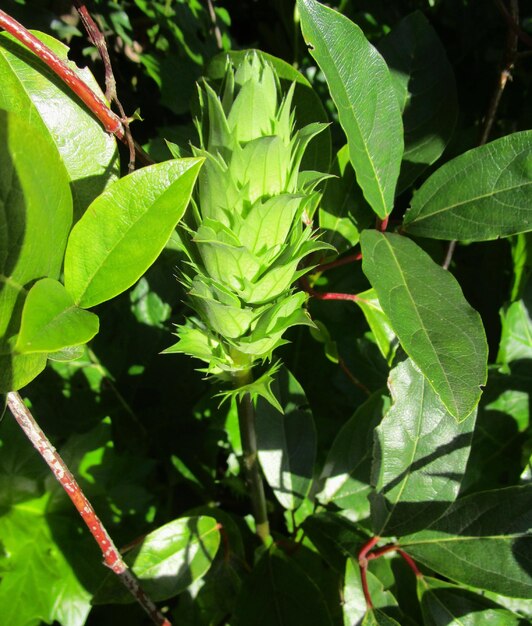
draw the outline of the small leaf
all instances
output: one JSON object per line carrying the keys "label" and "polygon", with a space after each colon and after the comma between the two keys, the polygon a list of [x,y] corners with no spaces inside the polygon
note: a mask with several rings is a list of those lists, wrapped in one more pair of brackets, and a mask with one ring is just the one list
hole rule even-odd
{"label": "small leaf", "polygon": [[[168,523],[147,535],[140,546],[127,553],[125,559],[140,580],[142,587],[154,601],[166,600],[182,592],[191,584],[207,572],[216,554],[221,539],[216,520],[207,516],[200,516],[178,519]],[[109,574],[93,599],[93,604],[118,603],[122,604],[134,602],[134,598],[120,583],[115,575]]]}
{"label": "small leaf", "polygon": [[476,410],[460,424],[452,417],[416,366],[408,359],[393,369],[390,375],[389,384],[394,403],[376,430],[372,481],[376,491],[370,496],[373,531],[378,536],[400,535],[422,529],[441,516],[457,497],[468,460],[475,421]]}
{"label": "small leaf", "polygon": [[369,514],[369,504],[366,498],[370,491],[370,484],[371,462],[373,439],[373,430],[379,424],[390,403],[389,397],[378,391],[358,408],[354,414],[342,427],[338,433],[327,456],[320,480],[324,481],[322,489],[317,497],[322,504],[333,503],[340,508],[355,511],[363,518]]}
{"label": "small leaf", "polygon": [[458,111],[455,79],[444,49],[436,33],[421,11],[415,11],[401,20],[378,44],[378,48],[388,65],[403,116],[405,147],[398,186],[401,191],[407,189],[418,176],[441,156],[453,133]]}
{"label": "small leaf", "polygon": [[399,545],[412,556],[440,574],[460,583],[491,591],[512,597],[529,598],[532,594],[532,569],[531,565],[532,545],[532,485],[477,493],[459,500],[441,518],[425,530],[402,538]]}
{"label": "small leaf", "polygon": [[529,622],[485,597],[468,590],[431,577],[418,578],[418,594],[420,598],[424,622],[425,626],[483,626],[487,624],[495,626],[525,626]]}
{"label": "small leaf", "polygon": [[[345,574],[344,596],[343,613],[345,626],[359,626],[362,624],[367,612],[367,607],[362,585],[359,566],[354,559],[348,559]],[[367,577],[368,589],[373,605],[378,609],[397,606],[397,601],[390,592],[385,589],[381,581],[373,574],[368,570],[366,573]]]}
{"label": "small leaf", "polygon": [[231,622],[233,626],[285,626],[289,624],[305,624],[305,626],[331,626],[332,622],[320,590],[305,574],[302,570],[278,550],[264,554],[243,586]]}
{"label": "small leaf", "polygon": [[438,239],[453,239],[469,241],[484,241],[532,230],[532,131],[521,131],[496,140],[483,146],[472,149],[450,161],[434,172],[415,194],[411,206],[404,217],[404,229],[411,234]]}
{"label": "small leaf", "polygon": [[532,303],[532,279],[529,278],[523,289],[523,294],[522,298],[510,304],[506,310],[501,311],[502,331],[497,359],[498,363],[507,364],[517,360],[532,359],[532,321],[531,317]]}
{"label": "small leaf", "polygon": [[26,354],[43,352],[45,353],[58,351],[68,347],[84,344],[95,336],[99,328],[99,321],[96,315],[75,306],[73,299],[60,282],[46,278],[37,282],[31,289],[26,298],[22,315],[20,330],[15,348],[17,352]]}
{"label": "small leaf", "polygon": [[385,614],[384,612],[379,609],[370,609],[362,622],[362,626],[400,626],[399,622]]}
{"label": "small leaf", "polygon": [[398,343],[397,338],[391,326],[387,317],[383,312],[374,289],[371,289],[357,294],[356,304],[360,307],[372,332],[381,353],[388,363],[391,363],[395,354]]}
{"label": "small leaf", "polygon": [[203,159],[183,159],[168,161],[141,169],[111,184],[90,206],[70,234],[65,259],[65,287],[73,297],[77,305],[83,308],[89,308],[114,297],[133,285],[155,260],[167,242],[178,221],[182,216],[189,201],[193,186]]}
{"label": "small leaf", "polygon": [[367,534],[352,522],[335,513],[329,512],[315,513],[306,518],[301,526],[306,535],[318,550],[321,557],[340,573],[344,573],[346,559],[358,552],[367,540]]}
{"label": "small leaf", "polygon": [[344,16],[314,0],[298,0],[303,36],[311,48],[311,53],[324,73],[334,102],[338,110],[339,121],[347,136],[351,161],[361,188],[367,201],[380,218],[384,219],[392,210],[403,150],[403,133],[401,113],[388,68],[380,54],[366,39],[361,29]]}
{"label": "small leaf", "polygon": [[309,492],[313,477],[316,452],[316,433],[313,419],[304,391],[291,373],[282,366],[277,373],[271,388],[283,411],[282,413],[260,397],[256,407],[256,429],[259,460],[266,479],[279,501],[286,509],[293,510],[299,506]]}
{"label": "small leaf", "polygon": [[367,230],[362,233],[363,270],[377,293],[380,303],[404,349],[424,374],[450,413],[459,421],[465,419],[477,405],[481,394],[480,386],[485,384],[487,375],[487,343],[480,316],[467,303],[455,278],[435,263],[425,252],[409,239],[395,234],[387,234]]}

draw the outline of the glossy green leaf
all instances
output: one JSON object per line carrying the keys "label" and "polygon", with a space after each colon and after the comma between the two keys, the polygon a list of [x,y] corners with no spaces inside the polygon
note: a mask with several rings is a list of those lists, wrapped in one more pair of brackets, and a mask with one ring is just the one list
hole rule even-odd
{"label": "glossy green leaf", "polygon": [[522,298],[510,304],[505,310],[501,311],[502,332],[497,359],[498,363],[507,364],[522,359],[532,359],[532,321],[531,317],[532,301],[532,280],[529,279],[523,289],[523,293]]}
{"label": "glossy green leaf", "polygon": [[382,220],[392,211],[403,150],[403,130],[400,110],[387,65],[374,47],[368,42],[360,28],[344,16],[314,0],[298,0],[302,31],[311,53],[324,73],[334,102],[338,110],[339,121],[347,136],[350,156],[359,184],[368,203]]}
{"label": "glossy green leaf", "polygon": [[0,392],[6,392],[18,389],[28,383],[45,367],[46,356],[14,356],[12,352],[14,336],[18,333],[22,308],[26,294],[33,281],[44,276],[58,278],[61,267],[66,242],[72,219],[72,198],[69,190],[67,174],[56,149],[49,137],[32,124],[15,114],[0,111],[0,343]]}
{"label": "glossy green leaf", "polygon": [[26,298],[22,314],[21,325],[15,349],[20,353],[45,353],[58,351],[67,347],[85,344],[97,334],[99,327],[99,320],[95,314],[76,307],[72,298],[61,283],[53,279],[45,278],[34,284]]}
{"label": "glossy green leaf", "polygon": [[333,245],[340,254],[358,244],[360,231],[374,223],[375,215],[364,198],[361,190],[356,181],[355,173],[351,164],[349,156],[349,148],[346,143],[338,152],[333,162],[331,170],[332,177],[327,181],[319,208],[319,221],[320,229],[323,233],[320,238]]}
{"label": "glossy green leaf", "polygon": [[372,332],[381,353],[388,363],[391,363],[397,349],[398,341],[387,317],[384,313],[374,289],[370,289],[357,295],[356,304],[360,307]]}
{"label": "glossy green leaf", "polygon": [[[147,535],[139,546],[127,553],[125,559],[141,582],[143,588],[154,601],[168,599],[180,593],[208,571],[215,557],[220,541],[220,535],[216,519],[206,516],[198,516],[178,519],[168,523]],[[119,603],[123,604],[134,602],[134,598],[117,579],[115,575],[109,574],[93,600],[94,604]]]}
{"label": "glossy green leaf", "polygon": [[297,508],[309,492],[313,477],[316,452],[316,432],[312,415],[304,392],[294,376],[286,368],[280,367],[270,388],[283,410],[282,414],[270,403],[262,398],[258,399],[256,407],[256,433],[259,459],[265,478],[279,501],[286,509],[293,510]]}
{"label": "glossy green leaf", "polygon": [[415,194],[404,219],[404,229],[411,234],[439,239],[453,239],[471,241],[484,241],[532,230],[532,131],[522,131],[507,136],[480,147],[470,150],[447,163],[430,176]]}
{"label": "glossy green leaf", "polygon": [[202,163],[203,159],[183,159],[168,161],[141,169],[113,183],[92,203],[82,218],[74,227],[69,238],[65,259],[65,286],[79,307],[88,308],[114,297],[135,283],[155,260],[167,242],[178,221],[182,216],[189,201],[193,186]]}
{"label": "glossy green leaf", "polygon": [[[306,78],[290,64],[279,58],[260,50],[253,50],[255,54],[272,65],[283,89],[287,92],[293,82],[295,83],[293,103],[296,113],[295,120],[295,130],[299,129],[309,124],[320,122],[327,123],[329,119],[320,99]],[[327,129],[319,134],[309,145],[303,157],[301,169],[325,172],[329,170],[331,158],[331,142],[330,131]],[[251,50],[234,50],[216,55],[209,63],[205,73],[208,78],[217,81],[221,81],[225,74],[226,65],[228,57],[237,69]]]}
{"label": "glossy green leaf", "polygon": [[403,116],[405,148],[398,186],[399,190],[405,190],[430,165],[440,157],[452,135],[458,113],[456,87],[453,71],[442,45],[436,33],[421,11],[415,11],[401,20],[384,39],[379,42],[378,48],[388,65]]}
{"label": "glossy green leaf", "polygon": [[[359,564],[353,559],[348,559],[345,572],[345,577],[343,595],[344,599],[343,608],[344,626],[360,626],[365,618],[367,611],[367,607],[362,585]],[[374,606],[378,609],[397,606],[397,602],[393,595],[385,589],[382,583],[373,573],[368,570],[367,575],[368,590]]]}
{"label": "glossy green leaf", "polygon": [[369,514],[369,504],[367,497],[370,491],[370,478],[374,428],[378,425],[389,407],[390,402],[388,396],[377,392],[358,408],[354,414],[342,427],[338,433],[328,453],[320,479],[324,484],[317,497],[322,504],[334,503],[338,507],[357,512],[361,519]]}
{"label": "glossy green leaf", "polygon": [[460,587],[452,585],[431,577],[418,578],[418,589],[425,626],[483,626],[487,624],[495,626],[525,626],[529,622],[485,597]]}
{"label": "glossy green leaf", "polygon": [[264,554],[243,586],[231,622],[232,626],[285,626],[289,624],[304,624],[308,626],[331,626],[331,619],[320,590],[306,575],[301,569],[279,551]]}
{"label": "glossy green leaf", "polygon": [[[58,150],[68,173],[73,198],[76,217],[80,216],[94,198],[101,193],[108,183],[119,176],[118,154],[114,137],[105,131],[98,120],[87,109],[76,96],[66,89],[63,82],[35,55],[5,32],[0,37],[0,80],[2,87],[0,94],[0,107],[15,112],[34,124],[40,132],[46,134]],[[38,38],[62,59],[98,94],[103,98],[98,84],[88,69],[81,70],[68,60],[68,48],[52,37],[43,33],[35,33]]]}
{"label": "glossy green leaf", "polygon": [[402,535],[426,528],[430,523],[439,518],[457,497],[468,460],[476,415],[476,409],[462,422],[458,423],[445,407],[426,379],[411,360],[407,359],[394,368],[390,374],[389,385],[394,404],[376,429],[372,481],[375,491],[370,495],[373,532],[378,536]]}
{"label": "glossy green leaf", "polygon": [[450,413],[460,421],[466,418],[478,403],[481,393],[480,387],[486,382],[487,345],[484,331],[480,317],[465,300],[459,285],[453,276],[438,265],[412,241],[403,236],[372,231],[365,231],[361,238],[364,271],[378,295],[379,301],[404,349],[424,374]]}
{"label": "glossy green leaf", "polygon": [[454,581],[513,597],[529,598],[532,594],[532,535],[530,531],[532,524],[532,485],[477,493],[459,500],[437,521],[425,530],[402,538],[399,543],[413,558]]}

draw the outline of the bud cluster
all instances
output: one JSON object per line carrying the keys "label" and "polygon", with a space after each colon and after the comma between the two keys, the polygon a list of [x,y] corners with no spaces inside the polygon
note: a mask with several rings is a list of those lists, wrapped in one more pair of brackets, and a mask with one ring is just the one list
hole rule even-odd
{"label": "bud cluster", "polygon": [[[199,89],[201,116],[197,123],[201,147],[193,148],[194,156],[205,157],[191,216],[182,233],[183,246],[188,258],[182,279],[188,291],[188,302],[195,313],[184,326],[178,326],[179,342],[167,351],[187,353],[208,363],[204,371],[225,380],[234,379],[257,363],[271,360],[273,350],[284,343],[283,335],[290,326],[312,323],[304,307],[307,294],[293,290],[292,285],[308,268],[300,269],[301,261],[311,253],[331,247],[314,238],[309,222],[319,200],[315,187],[325,177],[319,172],[299,172],[303,155],[310,140],[324,128],[324,124],[312,124],[295,131],[292,104],[294,84],[283,98],[278,80],[272,66],[253,53],[246,56],[236,70],[228,64],[221,97],[205,82]],[[272,370],[245,391],[268,397]]]}

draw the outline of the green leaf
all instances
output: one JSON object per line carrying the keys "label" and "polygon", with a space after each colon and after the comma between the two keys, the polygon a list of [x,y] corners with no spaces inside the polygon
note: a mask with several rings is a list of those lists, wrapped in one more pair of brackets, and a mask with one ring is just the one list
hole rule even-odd
{"label": "green leaf", "polygon": [[[344,626],[360,626],[366,616],[367,610],[366,600],[364,596],[360,574],[360,569],[358,563],[353,559],[348,559],[345,572],[344,595],[343,613],[344,619]],[[378,609],[397,606],[397,601],[390,592],[385,589],[381,581],[373,574],[368,569],[367,576],[368,590],[374,606]]]}
{"label": "green leaf", "polygon": [[483,626],[487,624],[495,626],[525,626],[529,622],[485,597],[460,587],[452,585],[431,577],[418,578],[418,589],[425,626]]}
{"label": "green leaf", "polygon": [[168,161],[138,170],[110,185],[90,206],[82,218],[74,227],[69,238],[65,259],[65,286],[79,307],[88,308],[114,297],[135,283],[155,260],[167,242],[174,228],[186,209],[195,181],[203,159],[183,159]]}
{"label": "green leaf", "polygon": [[66,241],[72,220],[72,200],[68,185],[68,177],[57,151],[51,140],[36,127],[17,115],[0,110],[0,199],[0,328],[0,393],[18,389],[32,380],[45,367],[46,356],[16,356],[12,354],[12,340],[18,332],[24,300],[33,281],[44,276],[59,278]]}
{"label": "green leaf", "polygon": [[450,413],[459,421],[465,419],[477,405],[481,394],[480,386],[486,383],[487,344],[480,316],[468,304],[455,278],[439,266],[420,248],[408,238],[394,234],[386,234],[369,230],[362,233],[363,270],[377,293],[380,303],[404,349],[424,374]]}
{"label": "green leaf", "polygon": [[305,626],[331,626],[332,622],[321,592],[301,569],[279,551],[264,554],[243,586],[231,622],[233,626],[284,626],[288,624],[305,624]]}
{"label": "green leaf", "polygon": [[507,364],[522,359],[532,359],[532,321],[530,313],[532,306],[532,279],[529,278],[523,289],[523,294],[522,298],[510,304],[505,310],[501,311],[502,332],[497,359],[498,363]]}
{"label": "green leaf", "polygon": [[397,338],[391,326],[387,317],[383,312],[374,289],[371,289],[357,294],[356,304],[360,307],[372,332],[378,347],[382,355],[389,364],[392,361],[397,348]]}
{"label": "green leaf", "polygon": [[440,157],[452,135],[458,113],[456,87],[453,71],[442,45],[436,33],[421,11],[415,11],[400,21],[378,45],[379,50],[390,68],[392,80],[403,116],[405,148],[398,187],[401,191],[407,189],[425,169]]}
{"label": "green leaf", "polygon": [[26,354],[33,353],[45,353],[58,351],[67,347],[85,344],[97,334],[99,327],[99,321],[96,315],[75,306],[73,299],[60,282],[46,277],[34,284],[26,298],[22,315],[20,330],[15,348],[17,352]]}
{"label": "green leaf", "polygon": [[304,392],[294,376],[282,366],[277,373],[271,387],[273,393],[283,410],[283,414],[263,398],[258,399],[256,407],[256,430],[259,459],[265,478],[279,501],[285,509],[294,510],[299,506],[309,492],[312,482],[316,452],[316,432],[312,415]]}
{"label": "green leaf", "polygon": [[[242,50],[240,51],[230,51],[218,54],[209,62],[206,72],[206,76],[213,80],[221,82],[224,77],[228,57],[237,69],[249,53],[256,54],[261,60],[266,61],[272,65],[279,80],[284,93],[288,91],[294,82],[295,84],[292,104],[296,111],[295,124],[295,131],[316,122],[328,123],[329,119],[319,97],[313,89],[307,79],[291,65],[281,59],[260,50]],[[330,131],[326,129],[317,136],[309,145],[304,153],[301,170],[329,171],[331,156],[331,142]]]}
{"label": "green leaf", "polygon": [[358,408],[354,414],[342,427],[338,433],[327,456],[320,480],[324,481],[323,486],[317,497],[322,504],[334,503],[338,507],[352,511],[356,511],[361,519],[369,514],[369,504],[366,498],[370,491],[370,478],[374,428],[379,424],[390,403],[389,397],[378,391]]}
{"label": "green leaf", "polygon": [[[33,124],[53,142],[59,152],[68,173],[76,217],[80,217],[92,200],[99,195],[110,181],[116,179],[119,174],[118,152],[115,139],[102,128],[101,124],[87,108],[64,85],[60,78],[34,54],[6,33],[1,33],[0,38],[0,80],[2,87],[0,94],[0,107],[17,113]],[[100,88],[88,69],[81,70],[68,60],[68,47],[45,33],[33,33],[54,52],[98,94],[103,98]]]}
{"label": "green leaf", "polygon": [[[139,579],[143,588],[153,601],[158,601],[168,599],[180,593],[208,571],[215,557],[220,541],[219,525],[214,518],[205,516],[178,519],[168,523],[147,535],[140,546],[127,553],[125,559]],[[117,579],[115,575],[109,574],[93,599],[93,604],[118,603],[122,604],[134,602],[134,598]]]}
{"label": "green leaf", "polygon": [[532,524],[532,485],[477,493],[459,500],[442,517],[425,530],[402,538],[400,544],[411,556],[440,574],[458,582],[512,597],[529,598],[532,594],[532,535],[530,531]]}
{"label": "green leaf", "polygon": [[468,459],[475,422],[476,411],[459,424],[449,413],[418,368],[408,358],[391,371],[389,383],[393,404],[376,430],[372,482],[376,491],[370,496],[373,532],[378,536],[402,535],[426,528],[430,523],[439,518],[457,497]]}
{"label": "green leaf", "polygon": [[325,75],[334,102],[338,110],[339,121],[347,136],[351,161],[361,188],[367,201],[380,218],[384,219],[392,210],[403,149],[403,132],[400,109],[387,66],[377,50],[368,42],[360,28],[338,12],[320,4],[315,0],[298,0],[303,36],[311,47],[310,51]]}
{"label": "green leaf", "polygon": [[532,230],[532,131],[522,131],[507,136],[480,147],[470,150],[447,163],[431,175],[415,194],[410,208],[405,215],[404,229],[411,234],[439,239],[452,239],[472,241],[484,241]]}

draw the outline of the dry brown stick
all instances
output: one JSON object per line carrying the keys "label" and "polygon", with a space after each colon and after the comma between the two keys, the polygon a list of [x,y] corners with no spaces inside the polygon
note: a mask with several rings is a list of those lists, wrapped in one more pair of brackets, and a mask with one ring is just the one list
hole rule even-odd
{"label": "dry brown stick", "polygon": [[125,132],[125,136],[129,150],[129,162],[128,167],[129,173],[135,169],[135,161],[136,157],[135,144],[129,126],[129,120],[118,97],[116,87],[116,82],[105,38],[95,21],[90,14],[83,0],[74,0],[74,4],[90,40],[97,48],[104,66],[106,88],[105,93],[106,97],[110,103],[114,102],[118,109]]}
{"label": "dry brown stick", "polygon": [[[502,95],[517,59],[518,41],[519,7],[518,0],[509,0],[510,4],[510,13],[508,13],[506,8],[501,0],[496,0],[497,5],[510,17],[513,25],[517,26],[517,30],[509,24],[506,35],[506,44],[501,65],[502,65],[488,108],[481,131],[478,145],[481,146],[487,142],[496,118]],[[449,244],[442,267],[447,270],[449,268],[456,247],[457,241],[453,240]]]}
{"label": "dry brown stick", "polygon": [[220,29],[218,25],[217,19],[212,0],[206,0],[209,14],[211,21],[212,25],[212,29],[215,37],[217,46],[219,50],[223,50],[223,45],[221,33]]}
{"label": "dry brown stick", "polygon": [[138,580],[126,564],[101,521],[96,514],[92,506],[74,477],[59,454],[52,445],[17,392],[10,392],[7,396],[7,404],[15,419],[33,445],[47,464],[73,503],[100,548],[103,556],[104,564],[114,572],[144,610],[156,626],[172,626],[169,620],[161,614],[151,599],[141,588]]}

